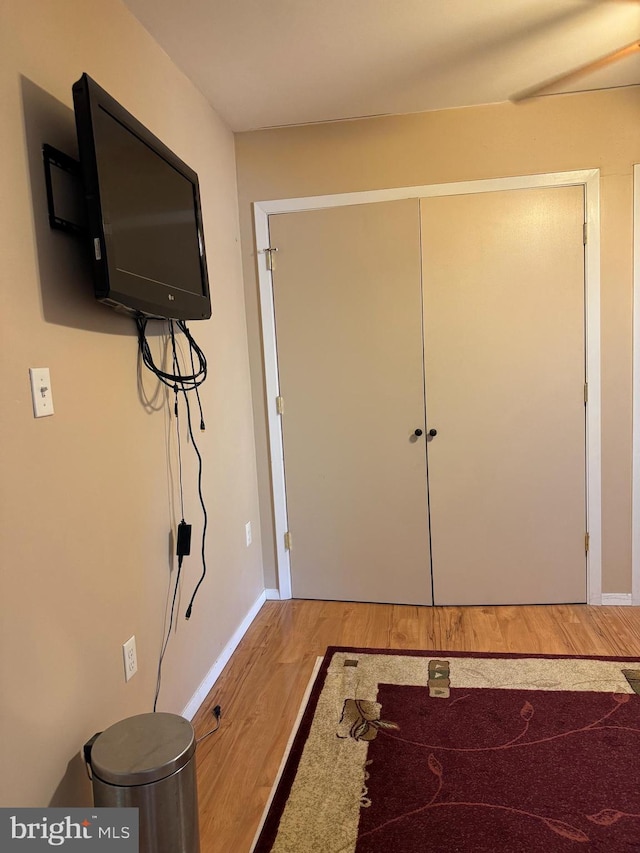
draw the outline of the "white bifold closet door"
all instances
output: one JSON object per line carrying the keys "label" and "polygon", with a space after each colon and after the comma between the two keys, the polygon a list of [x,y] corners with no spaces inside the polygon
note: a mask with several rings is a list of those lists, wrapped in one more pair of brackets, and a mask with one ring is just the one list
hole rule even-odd
{"label": "white bifold closet door", "polygon": [[439,432],[428,445],[428,461],[434,601],[439,605],[585,602],[586,598],[585,379],[583,192],[581,187],[554,187],[422,199],[425,355],[427,426]]}
{"label": "white bifold closet door", "polygon": [[270,244],[279,248],[273,277],[280,389],[285,404],[282,419],[288,522],[292,537],[291,564],[293,597],[421,604],[431,603],[426,476],[424,438],[413,435],[416,429],[424,430],[424,402],[420,268],[419,208],[417,199],[270,216]]}

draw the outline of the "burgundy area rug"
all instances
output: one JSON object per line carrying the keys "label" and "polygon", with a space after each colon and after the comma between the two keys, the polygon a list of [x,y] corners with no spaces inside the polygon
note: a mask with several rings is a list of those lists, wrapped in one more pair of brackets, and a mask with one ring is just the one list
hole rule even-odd
{"label": "burgundy area rug", "polygon": [[458,853],[561,853],[581,850],[608,853],[640,853],[640,662],[637,658],[524,656],[433,651],[391,651],[332,647],[326,653],[254,849],[255,853]]}

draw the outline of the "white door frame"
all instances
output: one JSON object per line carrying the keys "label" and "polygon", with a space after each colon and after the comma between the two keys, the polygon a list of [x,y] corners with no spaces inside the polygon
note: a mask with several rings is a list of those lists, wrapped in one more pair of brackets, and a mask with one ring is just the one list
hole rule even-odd
{"label": "white door frame", "polygon": [[634,195],[633,224],[633,387],[632,467],[632,581],[631,604],[640,606],[640,163],[633,168]]}
{"label": "white door frame", "polygon": [[[601,420],[600,359],[600,230],[599,169],[460,182],[256,202],[253,206],[256,251],[261,314],[272,482],[272,493],[275,521],[278,585],[281,599],[291,599],[291,574],[289,554],[285,547],[285,534],[288,530],[281,421],[276,406],[276,399],[279,395],[278,367],[272,277],[267,259],[271,256],[265,251],[270,248],[268,219],[269,215],[376,202],[543,187],[580,185],[584,189],[587,242],[585,248],[585,293],[586,377],[589,388],[589,399],[586,418],[586,467],[587,523],[590,540],[587,558],[587,603],[602,604],[601,555]],[[638,464],[638,495],[640,499],[640,458]]]}

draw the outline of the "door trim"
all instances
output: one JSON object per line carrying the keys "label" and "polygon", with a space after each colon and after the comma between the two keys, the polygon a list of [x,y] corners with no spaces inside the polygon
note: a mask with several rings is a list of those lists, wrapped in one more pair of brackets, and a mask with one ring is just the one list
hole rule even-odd
{"label": "door trim", "polygon": [[633,401],[632,458],[632,579],[631,605],[640,605],[640,163],[633,166],[633,341],[633,374],[632,397]]}
{"label": "door trim", "polygon": [[[587,523],[590,540],[587,558],[587,603],[602,604],[601,551],[601,392],[600,367],[600,204],[599,195],[600,173],[598,169],[585,170],[510,177],[298,198],[260,201],[253,203],[255,240],[260,302],[272,485],[272,496],[275,524],[278,583],[281,599],[291,599],[291,572],[289,554],[285,547],[285,534],[288,530],[282,434],[280,416],[276,409],[276,399],[279,395],[277,348],[272,280],[265,251],[269,246],[269,215],[376,202],[556,186],[583,186],[587,240],[585,247],[585,303],[586,377],[589,387],[589,401],[586,412],[586,473]],[[638,496],[640,500],[640,460],[638,460]]]}

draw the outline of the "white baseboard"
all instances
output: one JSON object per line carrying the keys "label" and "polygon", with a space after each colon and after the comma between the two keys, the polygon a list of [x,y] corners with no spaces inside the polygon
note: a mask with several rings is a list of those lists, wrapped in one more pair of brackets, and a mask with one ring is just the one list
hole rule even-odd
{"label": "white baseboard", "polygon": [[245,634],[259,612],[267,597],[264,590],[254,603],[240,625],[236,630],[203,680],[181,714],[187,719],[192,720],[195,715]]}
{"label": "white baseboard", "polygon": [[602,605],[615,605],[617,606],[632,605],[633,602],[631,593],[626,594],[620,593],[602,593]]}
{"label": "white baseboard", "polygon": [[265,589],[266,600],[280,600],[280,593],[278,589]]}

